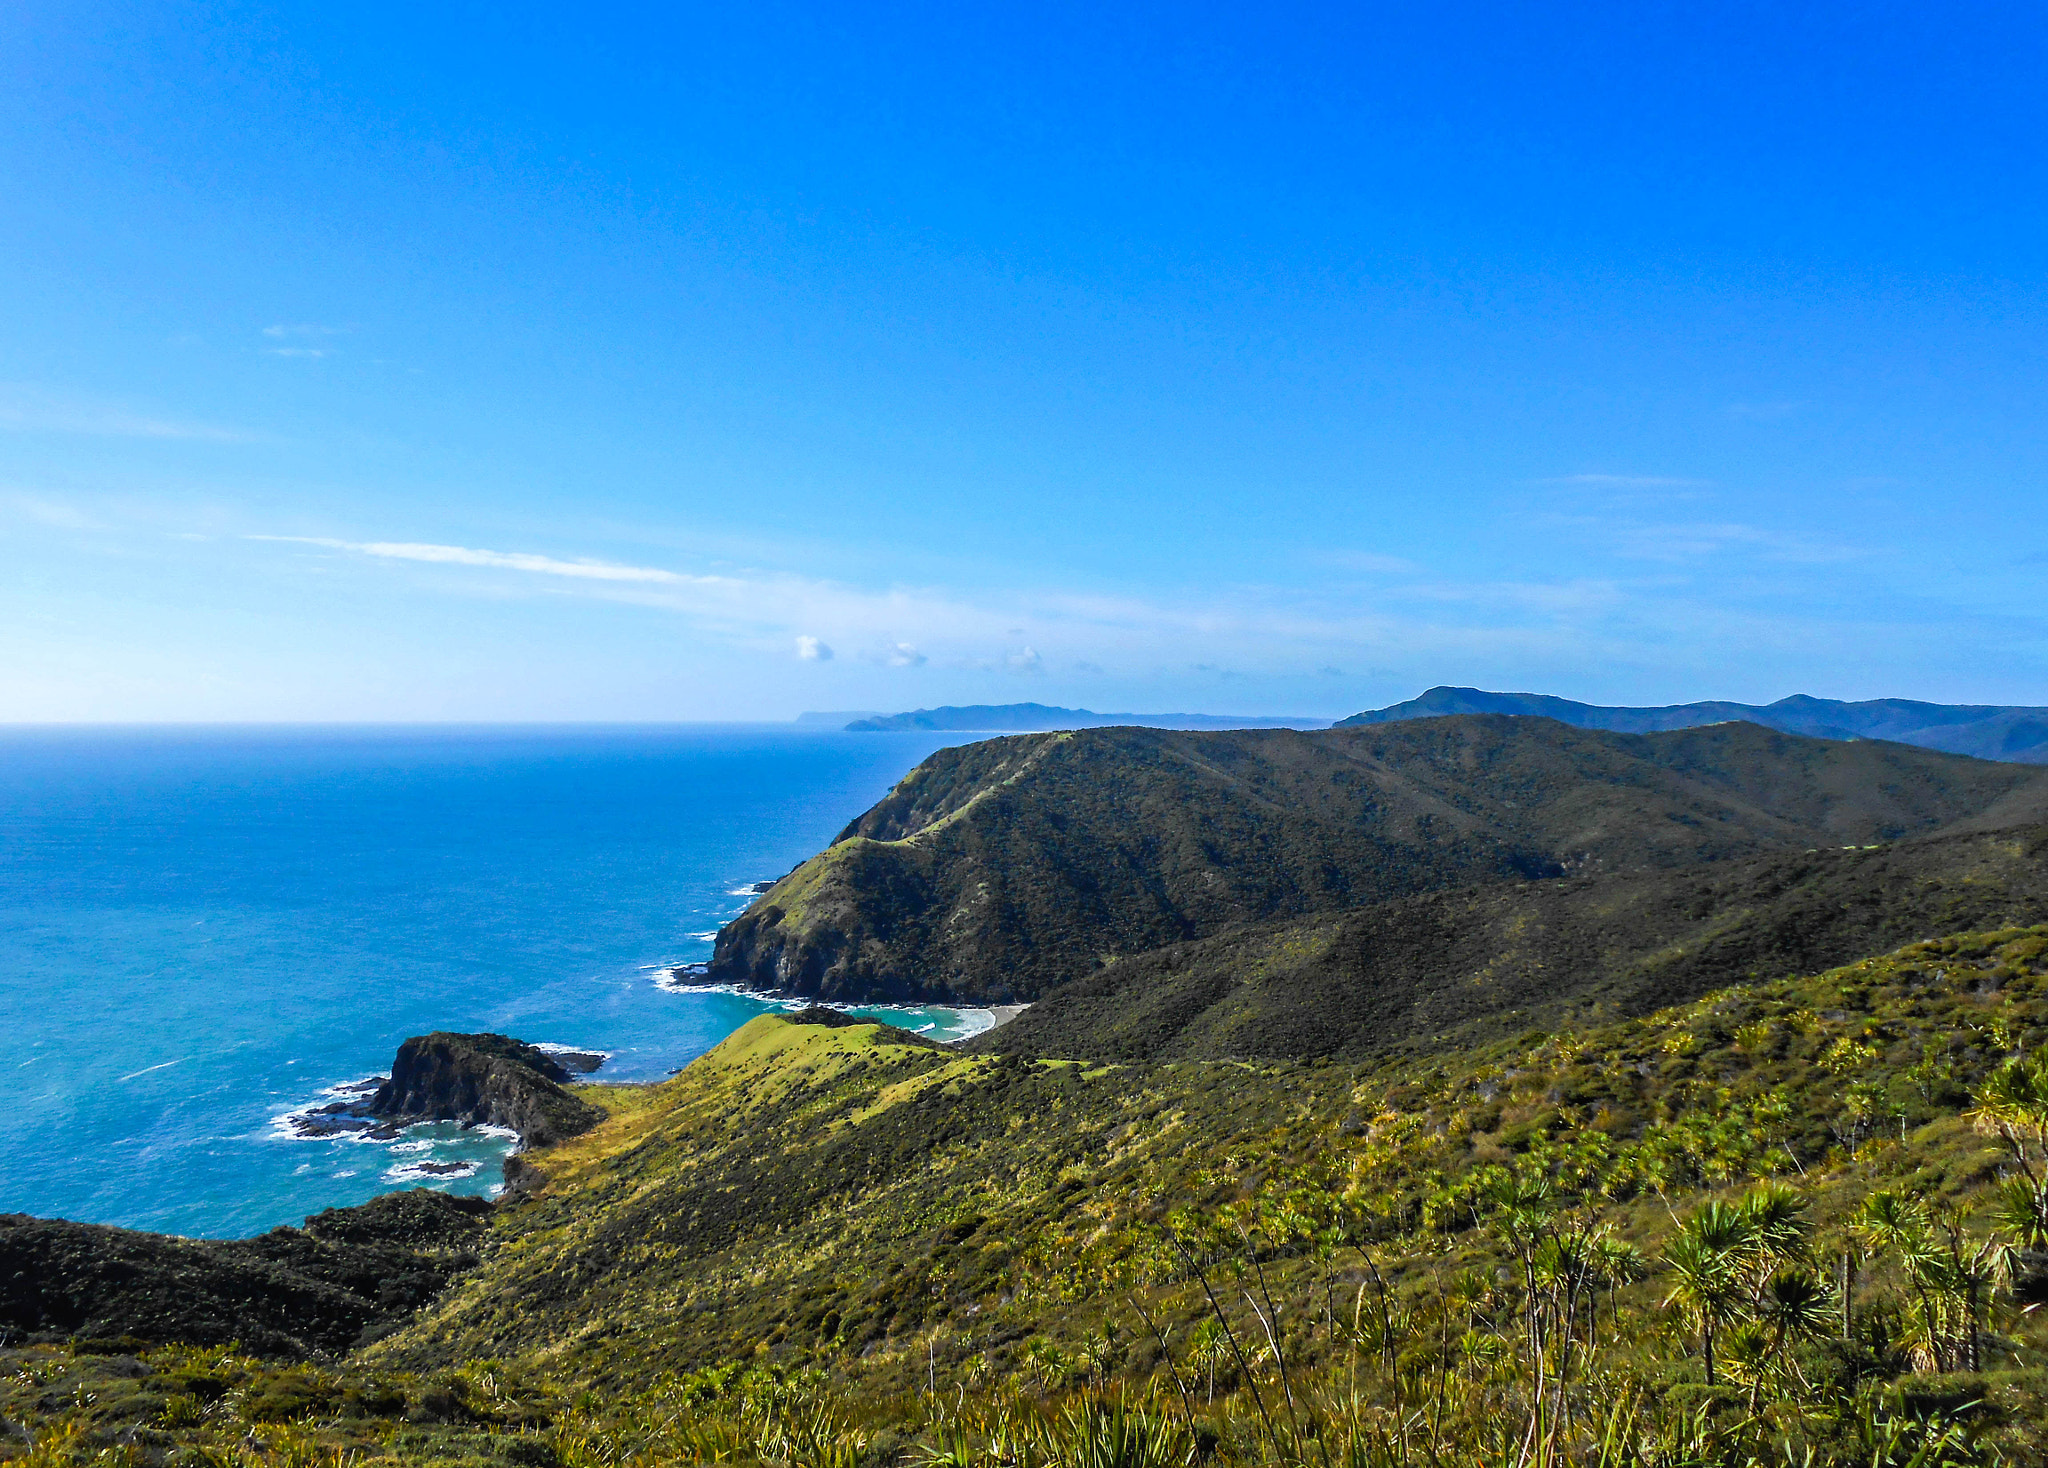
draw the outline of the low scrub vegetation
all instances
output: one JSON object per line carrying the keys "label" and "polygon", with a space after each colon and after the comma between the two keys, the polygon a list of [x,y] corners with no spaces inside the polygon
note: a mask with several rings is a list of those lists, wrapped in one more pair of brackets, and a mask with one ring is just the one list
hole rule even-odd
{"label": "low scrub vegetation", "polygon": [[609,1122],[536,1158],[547,1185],[499,1214],[489,1255],[411,1328],[343,1359],[286,1366],[224,1348],[131,1350],[118,1341],[0,1352],[0,1402],[18,1459],[39,1464],[491,1462],[590,1468],[696,1462],[846,1468],[1144,1468],[1209,1463],[1335,1468],[1596,1465],[1954,1465],[2048,1462],[2048,1338],[2036,1308],[2048,1295],[2048,929],[2017,929],[1930,941],[1816,976],[1742,986],[1641,1019],[1379,1064],[1070,1064],[943,1052],[880,1028],[759,1020],[668,1085],[614,1097]]}

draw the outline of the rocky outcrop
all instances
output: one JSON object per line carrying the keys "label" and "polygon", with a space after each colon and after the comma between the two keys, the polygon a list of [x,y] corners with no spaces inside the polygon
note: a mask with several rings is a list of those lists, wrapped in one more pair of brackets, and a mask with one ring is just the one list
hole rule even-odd
{"label": "rocky outcrop", "polygon": [[577,1099],[562,1088],[574,1075],[561,1059],[532,1045],[503,1035],[438,1032],[408,1039],[400,1047],[390,1076],[362,1107],[362,1114],[399,1125],[428,1121],[456,1121],[465,1126],[488,1125],[515,1130],[527,1147],[545,1146],[587,1130],[603,1118],[603,1111]]}

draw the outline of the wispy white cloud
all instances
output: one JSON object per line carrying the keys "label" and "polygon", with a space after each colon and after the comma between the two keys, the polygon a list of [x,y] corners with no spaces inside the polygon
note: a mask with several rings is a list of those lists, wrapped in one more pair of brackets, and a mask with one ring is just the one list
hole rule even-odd
{"label": "wispy white cloud", "polygon": [[589,559],[566,560],[544,555],[415,542],[357,542],[321,537],[249,535],[246,540],[301,544],[357,553],[381,559],[494,568],[536,574],[608,582],[679,584],[712,579],[688,577],[671,571]]}
{"label": "wispy white cloud", "polygon": [[264,354],[275,357],[297,359],[320,359],[330,355],[325,348],[299,347],[267,347]]}
{"label": "wispy white cloud", "polygon": [[[1342,677],[1337,668],[1416,668],[1443,682],[1446,670],[1523,669],[1662,663],[1677,643],[1696,644],[1730,613],[1677,571],[1632,578],[1406,579],[1366,595],[1351,585],[1205,585],[1147,595],[1065,590],[927,585],[862,586],[783,570],[735,567],[708,574],[610,560],[431,543],[264,535],[256,539],[389,564],[461,571],[475,582],[444,578],[431,583],[438,591],[498,595],[520,582],[540,593],[597,598],[681,617],[705,643],[745,655],[815,664],[833,660],[835,648],[858,648],[857,661],[882,666],[1028,675],[1086,670],[1093,676],[1164,677],[1197,656],[1208,666],[1254,676]],[[1732,628],[1715,655],[1762,634],[1746,625]],[[1701,543],[1742,543],[1724,526]]]}
{"label": "wispy white cloud", "polygon": [[15,384],[0,386],[0,429],[27,432],[49,432],[102,436],[228,443],[256,441],[258,435],[232,428],[151,414],[118,404]]}
{"label": "wispy white cloud", "polygon": [[263,328],[262,334],[270,339],[311,338],[327,337],[349,334],[356,329],[352,326],[340,326],[313,324],[296,324],[278,323]]}

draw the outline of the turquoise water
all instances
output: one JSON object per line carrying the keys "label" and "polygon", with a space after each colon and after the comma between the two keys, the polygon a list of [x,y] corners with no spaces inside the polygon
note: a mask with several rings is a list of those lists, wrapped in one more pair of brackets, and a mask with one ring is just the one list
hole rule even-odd
{"label": "turquoise water", "polygon": [[[612,1053],[598,1079],[658,1080],[770,1006],[733,994],[665,992],[656,982],[668,967],[709,957],[711,933],[750,900],[738,888],[782,873],[823,844],[924,756],[964,735],[811,733],[784,726],[683,726],[655,729],[0,730],[0,1076],[10,1091],[0,1142],[0,1209],[215,1237],[243,1236],[416,1182],[477,1193],[494,1187],[507,1139],[445,1126],[410,1130],[398,1143],[291,1139],[278,1118],[386,1067],[403,1037],[432,1029],[489,1030]],[[947,1039],[973,1019],[948,1010],[893,1010],[884,1018]]]}

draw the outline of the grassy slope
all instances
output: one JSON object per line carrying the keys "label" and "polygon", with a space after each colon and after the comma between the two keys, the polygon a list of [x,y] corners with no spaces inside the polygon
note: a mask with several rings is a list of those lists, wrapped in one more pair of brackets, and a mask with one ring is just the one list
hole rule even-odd
{"label": "grassy slope", "polygon": [[1989,834],[1934,837],[1866,849],[1833,848],[1715,863],[1697,869],[1473,888],[1236,930],[1136,957],[1062,987],[972,1047],[989,1052],[1127,1059],[1315,1056],[1470,1043],[1534,1025],[1640,1013],[1740,981],[1813,971],[1931,934],[2048,920],[2048,825]]}
{"label": "grassy slope", "polygon": [[[548,1190],[499,1214],[496,1251],[429,1316],[339,1365],[274,1367],[228,1351],[153,1350],[140,1357],[0,1350],[0,1412],[40,1438],[36,1463],[154,1463],[184,1444],[218,1462],[457,1461],[585,1465],[684,1461],[725,1440],[750,1462],[758,1413],[731,1439],[741,1383],[677,1382],[675,1372],[731,1362],[814,1373],[858,1419],[947,1442],[957,1402],[986,1402],[994,1386],[1057,1394],[1093,1379],[1126,1382],[1170,1414],[1162,1354],[1132,1304],[1142,1304],[1190,1371],[1203,1299],[1163,1236],[1168,1220],[1205,1255],[1237,1332],[1257,1340],[1245,1289],[1282,1302],[1279,1332],[1302,1385],[1347,1379],[1339,1317],[1368,1286],[1372,1258],[1421,1372],[1445,1311],[1481,1330],[1459,1346],[1463,1431],[1483,1435],[1516,1387],[1488,1373],[1487,1319],[1516,1339],[1497,1298],[1514,1281],[1485,1191],[1511,1174],[1645,1250],[1653,1272],[1616,1301],[1608,1367],[1657,1412],[1697,1399],[1697,1356],[1654,1306],[1669,1282],[1655,1262],[1675,1215],[1765,1175],[1789,1179],[1809,1201],[1819,1257],[1830,1259],[1850,1209],[1874,1187],[1904,1185],[1974,1213],[1997,1170],[1997,1152],[1960,1117],[1969,1091],[2003,1055],[2048,1040],[2048,927],[1931,941],[1809,978],[1746,986],[1636,1020],[1373,1065],[1192,1063],[1107,1066],[957,1055],[880,1026],[761,1019],[660,1087],[583,1091],[611,1113],[595,1131],[538,1154]],[[2028,1317],[2005,1315],[1977,1378],[1904,1379],[1893,1400],[1989,1400],[2014,1461],[2036,1461],[2044,1418],[2042,1329]],[[1808,1354],[1806,1370],[1868,1372],[1880,1383],[1911,1365],[1890,1345],[1906,1292],[1876,1261],[1860,1276],[1858,1346]],[[1261,1456],[1248,1402],[1227,1363],[1210,1420],[1240,1462]]]}
{"label": "grassy slope", "polygon": [[[1474,1186],[1489,1166],[1546,1173],[1631,1236],[1653,1244],[1687,1196],[1754,1176],[1795,1175],[1814,1193],[1824,1231],[1875,1181],[1906,1176],[1969,1202],[1993,1173],[1993,1153],[1958,1118],[1968,1090],[2006,1050],[2048,1039],[2048,927],[1929,943],[1817,977],[1755,985],[1582,1034],[1527,1037],[1459,1055],[1372,1065],[1207,1063],[1098,1066],[938,1053],[878,1026],[825,1030],[763,1016],[665,1086],[621,1096],[613,1121],[546,1156],[548,1192],[505,1215],[503,1249],[410,1331],[372,1349],[373,1362],[416,1367],[475,1354],[514,1359],[573,1380],[624,1382],[731,1359],[825,1360],[871,1391],[903,1387],[925,1369],[958,1370],[973,1356],[1016,1370],[1033,1336],[1079,1343],[1109,1320],[1133,1337],[1123,1286],[1150,1286],[1163,1317],[1185,1323],[1200,1312],[1158,1232],[1168,1209],[1191,1205],[1217,1216],[1306,1187],[1352,1217],[1347,1227],[1409,1257],[1407,1279],[1493,1258],[1493,1243],[1471,1227]],[[1280,1250],[1279,1278],[1308,1267]]]}
{"label": "grassy slope", "polygon": [[1466,885],[1551,875],[1662,870],[1767,851],[1892,840],[1967,823],[2002,826],[2048,813],[2048,774],[1887,744],[1818,742],[1738,724],[1641,737],[1579,730],[1547,720],[1470,716],[1346,730],[1197,733],[1121,728],[997,739],[934,754],[828,848],[768,891],[718,937],[713,977],[837,998],[1030,998],[1113,960],[1245,924]]}

